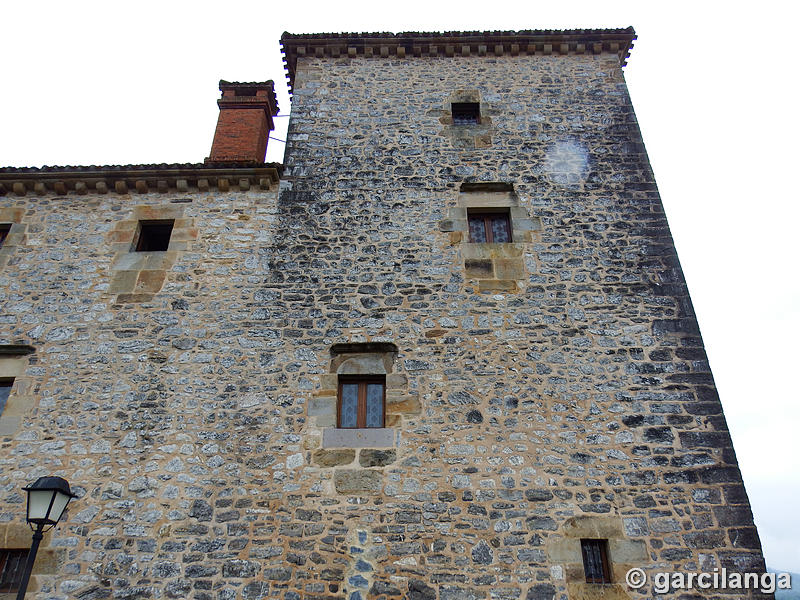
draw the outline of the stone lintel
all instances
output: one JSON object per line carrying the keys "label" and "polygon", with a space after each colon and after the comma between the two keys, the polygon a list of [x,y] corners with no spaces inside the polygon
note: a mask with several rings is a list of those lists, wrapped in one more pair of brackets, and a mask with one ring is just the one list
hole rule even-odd
{"label": "stone lintel", "polygon": [[398,349],[395,344],[388,342],[370,342],[366,343],[342,343],[332,344],[330,351],[332,357],[340,354],[367,353],[379,354],[382,353],[397,353]]}
{"label": "stone lintel", "polygon": [[2,344],[0,347],[0,355],[7,355],[18,356],[31,354],[35,352],[35,347],[31,345],[25,344]]}

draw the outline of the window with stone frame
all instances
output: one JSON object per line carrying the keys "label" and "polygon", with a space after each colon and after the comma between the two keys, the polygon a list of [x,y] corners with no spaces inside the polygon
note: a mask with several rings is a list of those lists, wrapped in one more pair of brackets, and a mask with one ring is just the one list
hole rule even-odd
{"label": "window with stone frame", "polygon": [[0,549],[0,594],[11,593],[17,592],[19,588],[26,563],[29,551],[28,549]]}
{"label": "window with stone frame", "polygon": [[1,248],[11,229],[11,224],[5,223],[7,224],[0,224],[0,246]]}
{"label": "window with stone frame", "polygon": [[356,375],[347,376],[341,375],[338,382],[337,413],[337,427],[343,429],[383,428],[385,424],[385,376],[379,375],[362,376]]}
{"label": "window with stone frame", "polygon": [[510,214],[508,208],[502,208],[500,209],[468,209],[468,215],[469,237],[471,243],[512,243],[512,233]]}
{"label": "window with stone frame", "polygon": [[611,583],[611,571],[609,566],[608,553],[608,541],[605,539],[581,539],[581,549],[583,560],[584,571],[587,583],[604,584]]}

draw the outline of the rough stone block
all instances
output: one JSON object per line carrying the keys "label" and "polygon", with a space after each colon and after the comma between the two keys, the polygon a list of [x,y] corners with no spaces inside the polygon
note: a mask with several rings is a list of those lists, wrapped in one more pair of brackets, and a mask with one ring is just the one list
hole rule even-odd
{"label": "rough stone block", "polygon": [[376,466],[381,467],[386,466],[392,463],[396,460],[396,452],[394,449],[386,450],[362,449],[359,454],[359,464],[363,467],[372,467]]}
{"label": "rough stone block", "polygon": [[109,288],[110,293],[125,293],[133,291],[139,275],[139,271],[130,271],[124,270],[115,272]]}
{"label": "rough stone block", "polygon": [[130,248],[126,245],[121,253],[118,253],[113,262],[112,267],[113,270],[124,271],[137,271],[142,269],[146,263],[147,259],[147,253],[129,252]]}
{"label": "rough stone block", "polygon": [[319,417],[336,417],[336,396],[327,396],[312,397],[308,404],[308,416]]}
{"label": "rough stone block", "polygon": [[510,280],[500,280],[490,279],[482,280],[484,279],[478,281],[478,289],[482,292],[487,291],[516,292],[518,288],[516,281]]}
{"label": "rough stone block", "polygon": [[334,479],[334,485],[337,493],[344,494],[379,494],[382,486],[382,475],[380,471],[365,469],[340,469],[335,472]]}
{"label": "rough stone block", "polygon": [[492,261],[488,259],[465,259],[465,269],[467,277],[479,279],[490,279],[494,278],[494,273]]}
{"label": "rough stone block", "polygon": [[416,396],[409,396],[404,394],[393,397],[390,401],[387,395],[387,400],[386,411],[387,415],[418,414],[421,412],[421,404]]}
{"label": "rough stone block", "polygon": [[408,383],[408,379],[406,375],[401,373],[397,373],[393,374],[388,374],[386,377],[386,386],[387,390],[396,389],[403,389],[407,388]]}
{"label": "rough stone block", "polygon": [[643,540],[633,540],[615,537],[609,539],[608,544],[609,553],[615,563],[620,563],[640,565],[645,564],[648,558],[646,542]]}
{"label": "rough stone block", "polygon": [[136,285],[134,289],[134,293],[155,293],[160,291],[166,276],[166,272],[161,270],[147,270],[145,271],[140,271],[137,280]]}
{"label": "rough stone block", "polygon": [[498,280],[520,280],[525,278],[526,276],[524,265],[521,258],[508,259],[504,258],[498,258],[494,260],[495,274]]}
{"label": "rough stone block", "polygon": [[329,450],[321,449],[313,453],[312,458],[312,462],[317,465],[323,467],[330,467],[346,465],[352,463],[355,458],[355,450],[351,449],[335,449]]}

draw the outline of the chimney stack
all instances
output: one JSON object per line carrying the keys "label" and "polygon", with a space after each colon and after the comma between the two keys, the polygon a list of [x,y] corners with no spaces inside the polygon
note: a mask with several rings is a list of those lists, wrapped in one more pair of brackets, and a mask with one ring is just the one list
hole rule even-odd
{"label": "chimney stack", "polygon": [[272,81],[248,83],[228,82],[220,79],[219,86],[222,96],[217,102],[220,110],[210,156],[205,159],[205,163],[224,162],[256,162],[263,163],[265,158],[269,132],[275,128],[272,117],[278,114],[278,105]]}

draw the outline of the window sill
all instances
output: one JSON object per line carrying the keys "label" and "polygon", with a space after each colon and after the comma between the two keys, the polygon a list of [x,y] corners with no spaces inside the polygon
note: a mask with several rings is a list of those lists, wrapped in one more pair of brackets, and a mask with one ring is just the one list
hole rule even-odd
{"label": "window sill", "polygon": [[322,449],[335,448],[390,448],[395,447],[395,430],[392,428],[369,428],[357,429],[323,428]]}

